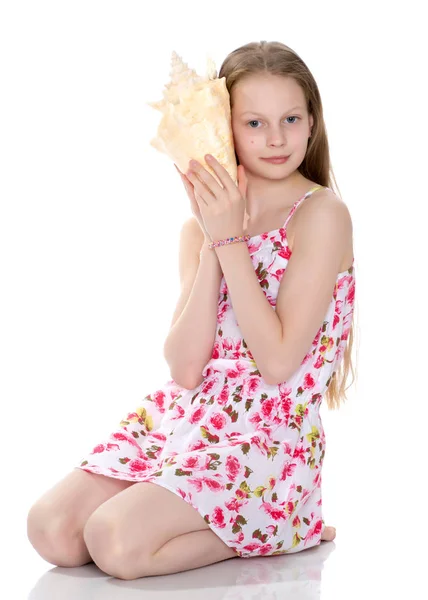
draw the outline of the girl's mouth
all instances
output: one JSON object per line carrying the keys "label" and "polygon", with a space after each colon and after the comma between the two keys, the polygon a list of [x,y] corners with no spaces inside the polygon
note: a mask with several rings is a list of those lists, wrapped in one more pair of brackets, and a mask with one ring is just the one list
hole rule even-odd
{"label": "girl's mouth", "polygon": [[283,158],[263,158],[261,159],[265,161],[274,164],[281,164],[285,163],[288,159],[290,157],[285,157]]}

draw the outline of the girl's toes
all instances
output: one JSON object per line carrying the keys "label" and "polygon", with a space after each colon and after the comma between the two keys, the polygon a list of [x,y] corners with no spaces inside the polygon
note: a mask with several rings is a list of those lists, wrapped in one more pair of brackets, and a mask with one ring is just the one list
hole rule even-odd
{"label": "girl's toes", "polygon": [[325,526],[322,532],[321,536],[321,540],[329,541],[333,541],[335,539],[336,535],[336,531],[335,527],[331,526]]}

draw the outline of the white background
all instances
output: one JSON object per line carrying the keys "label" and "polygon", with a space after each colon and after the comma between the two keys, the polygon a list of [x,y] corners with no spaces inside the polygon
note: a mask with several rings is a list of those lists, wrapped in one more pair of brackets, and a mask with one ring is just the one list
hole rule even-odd
{"label": "white background", "polygon": [[420,487],[426,474],[426,343],[426,164],[427,158],[426,33],[420,3],[362,2],[355,3],[317,2],[163,2],[55,1],[22,2],[15,0],[0,4],[0,330],[3,501],[8,555],[15,567],[25,556],[26,591],[52,566],[42,561],[26,540],[26,513],[40,495],[68,473],[146,395],[160,388],[171,376],[161,351],[179,294],[178,235],[182,222],[191,215],[190,205],[180,179],[170,159],[149,146],[161,115],[144,103],[161,99],[173,49],[193,68],[204,74],[208,53],[219,67],[228,53],[249,41],[279,40],[295,50],[310,68],[320,88],[334,171],[342,197],[350,209],[354,228],[357,335],[353,353],[358,377],[340,411],[321,410],[328,443],[323,473],[323,510],[326,523],[337,527],[336,549],[324,566],[320,588],[328,599],[371,590],[417,585],[417,572],[399,568],[405,560],[417,565],[426,535],[426,511]]}

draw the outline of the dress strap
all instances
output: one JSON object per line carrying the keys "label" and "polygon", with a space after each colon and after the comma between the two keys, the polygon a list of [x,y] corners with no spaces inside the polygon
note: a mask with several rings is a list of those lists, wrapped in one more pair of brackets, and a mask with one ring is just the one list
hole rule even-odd
{"label": "dress strap", "polygon": [[303,202],[305,198],[309,196],[315,191],[324,187],[326,188],[324,189],[332,189],[325,186],[317,185],[312,188],[307,192],[300,198],[295,202],[287,218],[283,227],[285,230],[288,224],[288,223],[298,206]]}

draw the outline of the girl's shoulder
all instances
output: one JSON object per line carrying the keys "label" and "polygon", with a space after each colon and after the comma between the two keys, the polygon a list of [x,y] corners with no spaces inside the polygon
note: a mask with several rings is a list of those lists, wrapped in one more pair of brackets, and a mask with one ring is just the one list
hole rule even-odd
{"label": "girl's shoulder", "polygon": [[[322,186],[313,190],[307,197],[305,192],[300,198],[300,200],[296,205],[292,213],[289,224],[288,229],[291,234],[294,234],[296,227],[300,224],[305,221],[305,217],[322,204],[329,206],[336,205],[340,203],[344,204],[342,200],[334,191],[327,187]],[[307,191],[311,190],[320,185],[307,179],[305,186]]]}
{"label": "girl's shoulder", "polygon": [[[303,230],[307,224],[307,217],[314,211],[318,210],[321,203],[326,208],[336,208],[339,214],[342,213],[343,220],[346,224],[346,239],[343,261],[344,266],[343,271],[349,265],[353,257],[353,229],[351,216],[345,201],[329,188],[323,187],[316,190],[303,201],[299,203],[294,215],[290,220],[287,232],[290,243],[289,244],[291,251],[296,238]],[[311,184],[308,188],[311,189]]]}
{"label": "girl's shoulder", "polygon": [[[342,198],[330,188],[326,186],[322,186],[315,190],[301,202],[298,205],[299,210],[296,210],[296,221],[298,214],[303,215],[312,209],[315,205],[319,206],[320,202],[326,206],[339,206],[346,207],[346,205]],[[308,189],[311,189],[320,185],[308,180]]]}

